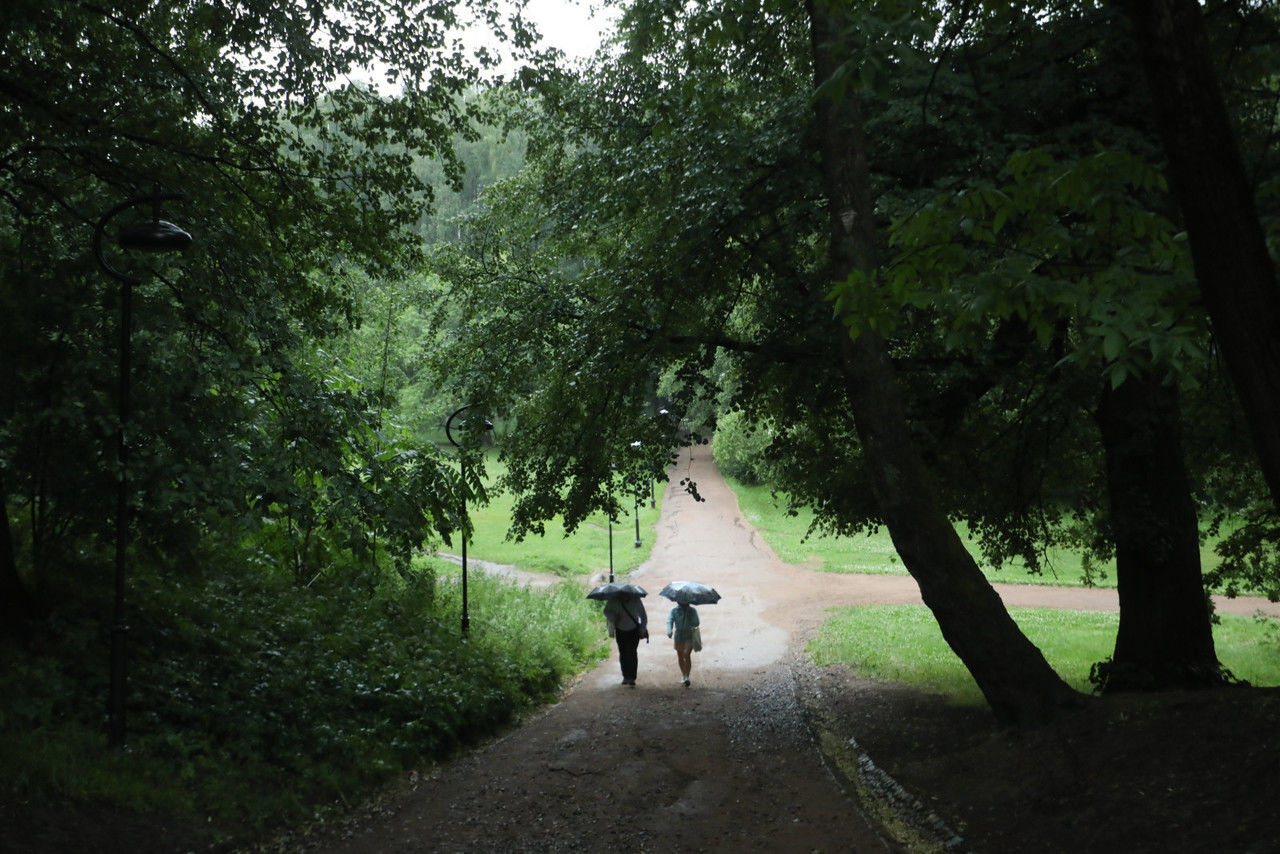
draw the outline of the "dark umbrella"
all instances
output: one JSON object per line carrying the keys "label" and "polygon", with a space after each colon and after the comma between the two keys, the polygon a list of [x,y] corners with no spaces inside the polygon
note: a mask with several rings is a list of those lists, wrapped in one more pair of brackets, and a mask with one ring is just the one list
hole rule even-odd
{"label": "dark umbrella", "polygon": [[679,604],[691,604],[695,605],[708,604],[714,604],[721,599],[720,594],[713,588],[699,582],[687,581],[675,581],[663,588],[659,595],[667,598]]}
{"label": "dark umbrella", "polygon": [[587,594],[587,598],[599,600],[606,600],[627,594],[643,597],[647,595],[647,591],[635,584],[614,581],[597,587]]}

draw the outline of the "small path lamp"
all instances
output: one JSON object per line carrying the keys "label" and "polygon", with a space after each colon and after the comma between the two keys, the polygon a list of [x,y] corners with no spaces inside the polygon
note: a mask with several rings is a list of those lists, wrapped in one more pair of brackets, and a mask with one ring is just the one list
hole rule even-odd
{"label": "small path lamp", "polygon": [[152,220],[126,227],[117,234],[116,243],[122,249],[160,252],[184,250],[192,241],[191,235],[177,226],[160,218],[161,202],[182,199],[182,194],[156,193],[151,195],[134,197],[111,208],[98,220],[93,239],[93,254],[105,273],[122,282],[119,330],[119,357],[118,380],[116,531],[113,620],[111,633],[109,696],[108,700],[109,742],[113,748],[123,747],[126,733],[125,708],[126,683],[125,640],[128,630],[125,620],[125,595],[126,553],[128,541],[128,446],[127,429],[130,416],[130,376],[132,312],[132,290],[142,279],[111,266],[104,253],[103,242],[107,225],[114,217],[130,208],[145,204],[152,204]]}
{"label": "small path lamp", "polygon": [[[454,437],[451,430],[454,419],[463,412],[471,408],[475,404],[467,404],[453,411],[446,421],[445,427],[447,439],[458,449],[461,480],[461,506],[463,527],[461,532],[462,600],[461,630],[464,635],[468,634],[470,622],[468,604],[467,529],[469,525],[466,506],[467,483],[466,478],[466,451]],[[492,430],[493,425],[489,420],[483,420],[483,430]],[[465,419],[460,426],[469,427],[468,423]]]}

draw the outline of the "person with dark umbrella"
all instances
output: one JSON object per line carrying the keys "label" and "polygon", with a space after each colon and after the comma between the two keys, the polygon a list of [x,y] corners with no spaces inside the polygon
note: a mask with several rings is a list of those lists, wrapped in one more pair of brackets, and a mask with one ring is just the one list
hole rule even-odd
{"label": "person with dark umbrella", "polygon": [[648,639],[647,615],[643,604],[639,596],[628,592],[623,592],[607,599],[604,611],[610,635],[614,637],[618,647],[623,686],[635,687],[638,667],[638,645],[641,638]]}

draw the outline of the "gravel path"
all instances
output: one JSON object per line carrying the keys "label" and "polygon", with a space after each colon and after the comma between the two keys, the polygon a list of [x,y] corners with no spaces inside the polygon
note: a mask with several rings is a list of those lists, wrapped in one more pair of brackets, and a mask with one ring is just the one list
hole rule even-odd
{"label": "gravel path", "polygon": [[[616,654],[585,675],[558,703],[538,713],[510,734],[433,771],[397,796],[305,845],[306,850],[333,852],[756,851],[871,852],[903,850],[877,822],[868,818],[849,788],[866,788],[868,778],[848,764],[862,761],[864,771],[876,771],[869,757],[849,754],[848,744],[830,746],[812,702],[821,698],[820,682],[802,656],[803,643],[833,607],[861,604],[921,602],[913,580],[902,576],[833,575],[782,564],[741,515],[735,498],[711,462],[709,447],[697,448],[678,463],[678,478],[693,477],[705,502],[696,502],[674,483],[666,495],[651,558],[630,577],[652,593],[645,601],[653,629],[652,643],[640,645],[639,686],[622,688]],[[662,632],[669,603],[655,595],[666,582],[680,578],[715,585],[724,598],[717,605],[699,607],[705,651],[694,655],[693,687],[681,688],[673,650]],[[1007,605],[1115,609],[1115,591],[999,584]],[[939,840],[959,841],[926,810],[912,820]],[[1222,611],[1278,610],[1268,602],[1235,600],[1219,603]],[[877,785],[892,799],[893,781],[882,775]],[[893,809],[910,814],[917,806],[899,802]]]}

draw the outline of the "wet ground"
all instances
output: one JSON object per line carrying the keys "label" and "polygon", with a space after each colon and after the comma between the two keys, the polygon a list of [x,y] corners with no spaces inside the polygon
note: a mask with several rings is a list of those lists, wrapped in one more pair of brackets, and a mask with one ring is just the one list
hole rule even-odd
{"label": "wet ground", "polygon": [[[1137,730],[1113,726],[1116,707],[1098,705],[1045,742],[998,732],[984,709],[962,708],[899,687],[871,682],[838,668],[814,669],[803,656],[803,644],[832,607],[874,603],[919,603],[918,590],[907,576],[837,576],[782,564],[740,514],[733,494],[715,470],[706,447],[678,465],[678,477],[693,477],[706,501],[696,502],[676,485],[667,494],[651,559],[630,578],[652,592],[645,601],[654,628],[652,643],[641,644],[638,686],[623,687],[615,655],[587,674],[563,698],[499,740],[411,781],[403,792],[287,847],[324,852],[603,851],[802,852],[938,850],[1055,850],[1170,850],[1189,837],[1175,829],[1163,835],[1147,827],[1117,793],[1129,793],[1151,773]],[[698,580],[718,588],[723,601],[700,609],[705,650],[694,656],[693,685],[683,689],[670,643],[662,634],[669,603],[655,595],[666,582],[678,579]],[[1115,609],[1115,591],[1000,585],[1007,605]],[[1141,798],[1153,822],[1168,831],[1166,812],[1179,809],[1171,785]],[[1066,749],[1072,727],[1092,735],[1102,760],[1086,775],[1088,745]],[[1163,719],[1148,735],[1158,743],[1191,724]],[[1129,817],[1121,824],[1089,799],[1103,780],[1099,796]],[[1216,803],[1208,761],[1200,761],[1203,802]],[[1260,603],[1236,600],[1222,609],[1248,613]],[[1140,718],[1144,711],[1119,709],[1121,722]],[[1211,721],[1223,711],[1203,707],[1199,715]],[[1128,744],[1133,763],[1116,759]],[[1222,832],[1205,827],[1206,838],[1222,838]]]}

